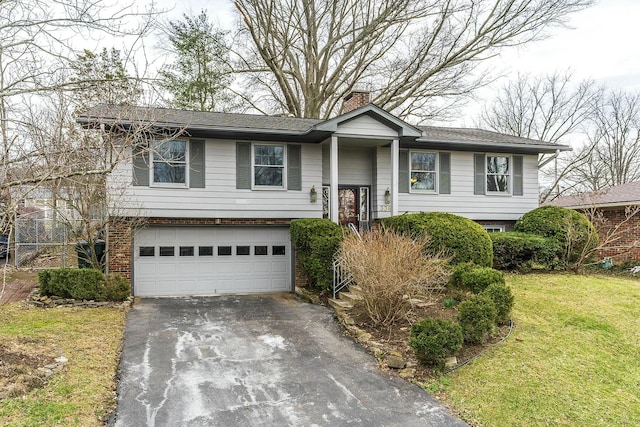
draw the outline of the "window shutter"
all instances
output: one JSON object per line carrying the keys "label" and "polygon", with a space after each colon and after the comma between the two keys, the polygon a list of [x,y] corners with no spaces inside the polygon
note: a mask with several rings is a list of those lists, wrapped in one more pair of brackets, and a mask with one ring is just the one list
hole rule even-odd
{"label": "window shutter", "polygon": [[451,157],[450,153],[439,153],[440,162],[439,177],[439,194],[451,194],[451,181],[450,158]]}
{"label": "window shutter", "polygon": [[236,142],[236,189],[251,189],[251,142]]}
{"label": "window shutter", "polygon": [[477,194],[483,195],[485,194],[486,178],[485,154],[474,154],[474,194],[479,195]]}
{"label": "window shutter", "polygon": [[399,151],[399,193],[409,193],[409,151]]}
{"label": "window shutter", "polygon": [[513,196],[523,196],[523,156],[513,156]]}
{"label": "window shutter", "polygon": [[190,162],[189,169],[190,167],[189,184],[190,188],[205,188],[205,140],[190,140]]}
{"label": "window shutter", "polygon": [[149,186],[149,153],[146,147],[141,144],[135,144],[132,149],[132,159],[133,169],[132,186]]}
{"label": "window shutter", "polygon": [[288,144],[287,147],[287,186],[288,190],[302,190],[301,165],[301,146],[294,144]]}

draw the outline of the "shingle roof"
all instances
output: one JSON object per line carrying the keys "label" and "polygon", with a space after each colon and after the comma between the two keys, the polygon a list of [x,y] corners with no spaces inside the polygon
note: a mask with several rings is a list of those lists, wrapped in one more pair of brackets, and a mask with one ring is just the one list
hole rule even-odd
{"label": "shingle roof", "polygon": [[[270,135],[274,137],[288,135],[289,138],[305,136],[310,140],[318,142],[323,140],[329,135],[322,125],[340,119],[343,115],[327,121],[315,119],[247,114],[205,112],[163,108],[107,105],[99,105],[78,117],[78,123],[89,124],[101,123],[110,124],[152,123],[161,127],[185,128],[190,131],[199,131],[220,135],[225,133]],[[420,137],[410,136],[414,144],[438,143],[463,149],[496,149],[504,151],[517,147],[519,151],[542,152],[552,152],[558,149],[563,150],[571,149],[566,146],[503,134],[486,130],[466,128],[453,128],[429,126],[412,126],[407,124],[407,129],[414,129],[423,133]],[[371,109],[380,111],[379,107],[370,104],[359,109],[364,114],[371,114]],[[352,118],[347,112],[343,119],[348,120]]]}
{"label": "shingle roof", "polygon": [[636,181],[619,185],[598,191],[569,196],[565,196],[557,198],[546,204],[549,205],[571,208],[590,207],[606,207],[623,206],[640,204],[640,181]]}
{"label": "shingle roof", "polygon": [[524,145],[556,145],[549,142],[514,136],[486,130],[474,128],[460,128],[428,126],[418,126],[424,133],[421,139],[426,140],[440,142],[477,142],[515,144]]}
{"label": "shingle roof", "polygon": [[105,105],[98,105],[79,117],[79,122],[86,122],[97,119],[102,121],[139,122],[151,122],[161,125],[192,128],[229,129],[238,129],[295,132],[302,133],[309,130],[316,124],[323,120],[279,116],[227,113],[207,112],[160,108]]}

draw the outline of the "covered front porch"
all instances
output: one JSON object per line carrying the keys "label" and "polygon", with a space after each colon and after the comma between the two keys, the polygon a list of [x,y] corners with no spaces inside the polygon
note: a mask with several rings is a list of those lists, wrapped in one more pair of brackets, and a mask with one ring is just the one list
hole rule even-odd
{"label": "covered front porch", "polygon": [[399,214],[398,200],[400,173],[399,167],[400,145],[402,138],[415,138],[421,135],[420,131],[371,104],[323,123],[318,129],[331,131],[331,136],[322,143],[322,192],[323,216],[341,225],[353,224],[359,229],[368,229],[374,220]]}

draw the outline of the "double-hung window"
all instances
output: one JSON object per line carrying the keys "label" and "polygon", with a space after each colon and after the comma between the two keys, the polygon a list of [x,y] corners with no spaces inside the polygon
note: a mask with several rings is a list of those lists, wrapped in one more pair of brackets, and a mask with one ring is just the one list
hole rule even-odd
{"label": "double-hung window", "polygon": [[188,156],[187,149],[188,143],[183,140],[171,140],[169,141],[154,141],[153,144],[152,156],[153,160],[152,177],[153,184],[173,186],[186,186],[187,182],[187,160]]}
{"label": "double-hung window", "polygon": [[263,187],[266,188],[284,188],[285,176],[285,146],[274,144],[253,144],[253,183],[255,188]]}
{"label": "double-hung window", "polygon": [[510,192],[511,173],[510,162],[511,158],[509,156],[487,155],[486,160],[486,177],[487,193],[498,193],[509,194]]}
{"label": "double-hung window", "polygon": [[437,178],[438,174],[437,167],[437,153],[433,152],[411,151],[410,154],[410,188],[412,192],[436,192],[437,186]]}

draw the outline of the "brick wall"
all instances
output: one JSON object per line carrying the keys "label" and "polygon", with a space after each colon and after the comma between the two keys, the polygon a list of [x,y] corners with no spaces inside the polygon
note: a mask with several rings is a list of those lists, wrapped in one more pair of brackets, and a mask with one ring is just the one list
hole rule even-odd
{"label": "brick wall", "polygon": [[356,109],[364,106],[370,103],[370,92],[366,91],[353,91],[343,99],[341,114],[344,114]]}
{"label": "brick wall", "polygon": [[[640,213],[636,214],[623,224],[626,217],[625,208],[611,210],[600,210],[602,224],[595,224],[598,229],[602,244],[606,238],[607,233],[613,233],[615,227],[620,226],[615,232],[617,239],[607,244],[603,249],[598,252],[598,257],[601,259],[607,257],[613,258],[614,264],[618,264],[631,261],[640,261]],[[596,219],[595,222],[599,223],[601,219]]]}

